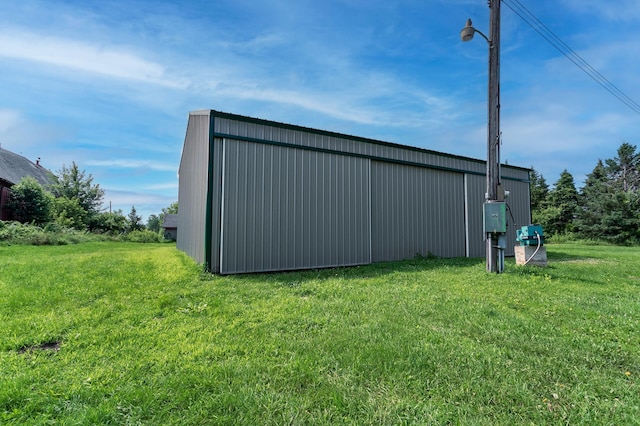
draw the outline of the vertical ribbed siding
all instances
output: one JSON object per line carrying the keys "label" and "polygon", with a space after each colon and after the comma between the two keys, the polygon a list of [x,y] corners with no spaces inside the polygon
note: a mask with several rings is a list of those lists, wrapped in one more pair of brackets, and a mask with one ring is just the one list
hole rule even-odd
{"label": "vertical ribbed siding", "polygon": [[205,240],[206,206],[208,184],[207,177],[209,150],[209,116],[190,114],[179,169],[179,189],[178,200],[179,206],[178,225],[177,248],[185,252],[199,263],[205,263]]}
{"label": "vertical ribbed siding", "polygon": [[222,176],[223,140],[220,138],[215,138],[212,148],[213,152],[212,160],[213,164],[211,168],[212,175],[210,180],[211,182],[210,192],[211,200],[210,217],[209,219],[211,224],[210,228],[211,232],[210,248],[211,258],[209,262],[210,266],[211,272],[220,273],[220,227],[222,203],[221,199],[222,195]]}
{"label": "vertical ribbed siding", "polygon": [[[486,255],[486,249],[484,241],[484,235],[482,213],[483,205],[485,201],[486,185],[486,176],[467,175],[468,188],[467,209],[469,213],[469,220],[470,248],[469,253],[470,257],[481,257]],[[522,226],[529,224],[530,204],[529,184],[525,182],[519,182],[504,179],[502,183],[505,189],[510,193],[506,200],[508,208],[507,213],[507,245],[505,253],[508,257],[514,255],[514,246],[516,243],[516,230]]]}
{"label": "vertical ribbed siding", "polygon": [[[203,246],[211,251],[209,262],[212,271],[225,273],[308,268],[368,263],[374,261],[401,259],[431,252],[440,256],[484,256],[482,213],[486,180],[482,161],[344,135],[225,114],[207,110],[190,114],[180,167],[179,216],[178,246],[199,262],[205,263]],[[518,227],[530,221],[528,170],[503,165],[502,171],[508,178],[501,182],[512,193],[507,201]],[[515,241],[515,227],[509,214],[507,255],[512,254]],[[210,232],[210,244],[206,244],[207,225]],[[300,148],[278,146],[279,143],[295,145]],[[237,135],[223,141],[222,135]],[[213,133],[219,136],[210,143]],[[335,153],[316,151],[329,149]]]}
{"label": "vertical ribbed siding", "polygon": [[464,185],[463,174],[380,162],[372,162],[372,261],[395,260],[411,258],[417,254],[426,255],[430,253],[444,257],[465,256]]}
{"label": "vertical ribbed siding", "polygon": [[220,273],[252,272],[351,265],[370,263],[369,180],[370,171],[369,160],[291,148],[224,139],[222,193],[222,221]]}
{"label": "vertical ribbed siding", "polygon": [[468,214],[468,220],[467,224],[469,237],[469,242],[468,251],[470,257],[481,257],[485,256],[485,248],[483,224],[483,205],[485,200],[486,186],[486,176],[467,174],[467,192],[466,207]]}
{"label": "vertical ribbed siding", "polygon": [[509,196],[506,200],[509,209],[507,213],[508,226],[507,233],[507,246],[506,255],[510,256],[515,255],[514,247],[516,244],[516,230],[522,226],[530,224],[530,199],[529,184],[524,182],[511,181],[505,180],[503,184],[506,190],[510,192]]}
{"label": "vertical ribbed siding", "polygon": [[372,140],[351,137],[292,126],[286,126],[286,128],[274,127],[275,123],[261,123],[244,121],[227,117],[216,119],[216,127],[215,131],[223,134],[254,139],[260,139],[275,142],[336,151],[360,155],[364,155],[407,162],[422,164],[437,167],[458,169],[484,173],[485,167],[483,162],[468,158],[445,155],[440,153]]}

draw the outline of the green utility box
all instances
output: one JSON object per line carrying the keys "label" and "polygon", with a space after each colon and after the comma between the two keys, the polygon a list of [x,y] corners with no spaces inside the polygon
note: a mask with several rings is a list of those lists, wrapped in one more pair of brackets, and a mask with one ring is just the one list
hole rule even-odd
{"label": "green utility box", "polygon": [[507,224],[506,217],[506,202],[485,202],[483,211],[484,223],[484,233],[506,233]]}

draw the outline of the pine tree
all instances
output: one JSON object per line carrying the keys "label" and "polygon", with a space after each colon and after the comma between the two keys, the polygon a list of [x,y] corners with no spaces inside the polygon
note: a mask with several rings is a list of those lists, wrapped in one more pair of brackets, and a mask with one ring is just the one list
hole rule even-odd
{"label": "pine tree", "polygon": [[144,229],[144,225],[142,223],[142,217],[138,215],[134,205],[131,210],[127,217],[127,231],[130,232]]}
{"label": "pine tree", "polygon": [[573,221],[578,209],[578,193],[575,187],[573,176],[565,169],[561,174],[553,189],[549,191],[548,200],[548,205],[541,210],[540,218],[540,222],[546,234],[550,235],[557,234],[562,234],[573,231]]}
{"label": "pine tree", "polygon": [[607,212],[612,211],[613,199],[613,189],[607,175],[607,171],[601,159],[597,164],[593,171],[588,175],[580,194],[580,207],[577,212],[576,223],[576,230],[584,237],[596,239],[603,239],[608,234],[605,228],[603,219]]}
{"label": "pine tree", "polygon": [[68,169],[64,164],[55,177],[55,181],[49,188],[55,197],[64,197],[70,199],[77,199],[81,207],[90,215],[94,213],[98,213],[101,205],[104,194],[104,190],[97,184],[93,184],[93,178],[91,174],[87,176],[84,170],[80,171],[76,163],[72,161],[72,166]]}
{"label": "pine tree", "polygon": [[607,170],[610,178],[617,183],[620,188],[623,192],[637,192],[640,186],[640,154],[636,152],[636,146],[630,144],[625,142],[617,149],[617,157],[606,160]]}
{"label": "pine tree", "polygon": [[547,202],[547,198],[549,195],[549,185],[547,185],[547,182],[542,175],[542,173],[538,173],[532,166],[531,169],[531,173],[529,173],[529,178],[530,182],[529,186],[531,189],[531,212],[533,213],[542,209],[546,206]]}
{"label": "pine tree", "polygon": [[635,152],[636,147],[624,142],[617,151],[617,157],[598,162],[592,173],[588,176],[580,195],[581,207],[578,211],[576,222],[576,227],[580,234],[589,238],[604,240],[618,244],[626,244],[640,241],[640,175],[639,171],[640,161],[640,155]]}

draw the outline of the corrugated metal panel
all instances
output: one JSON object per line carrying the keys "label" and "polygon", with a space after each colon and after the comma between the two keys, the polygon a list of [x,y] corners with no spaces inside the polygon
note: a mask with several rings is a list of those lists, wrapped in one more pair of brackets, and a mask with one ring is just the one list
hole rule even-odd
{"label": "corrugated metal panel", "polygon": [[464,174],[374,161],[372,165],[372,261],[395,260],[411,258],[417,254],[424,255],[433,254],[444,257],[465,256]]}
{"label": "corrugated metal panel", "polygon": [[[213,272],[227,273],[309,268],[367,263],[371,261],[394,260],[430,253],[445,257],[468,255],[474,257],[484,256],[482,212],[486,182],[484,162],[477,160],[328,132],[210,111],[191,113],[180,169],[180,206],[178,246],[201,263],[207,221],[211,230],[210,263]],[[518,227],[529,222],[529,197],[528,170],[503,165],[503,186],[512,192],[508,202]],[[209,143],[209,112],[213,117],[216,136],[211,156],[207,151]],[[507,255],[512,255],[515,242],[515,227],[509,227]],[[211,198],[210,217],[206,219],[207,195]],[[210,166],[211,184],[207,193],[207,175]]]}
{"label": "corrugated metal panel", "polygon": [[466,174],[466,192],[467,196],[466,201],[468,235],[469,239],[468,244],[468,253],[469,257],[481,257],[485,256],[485,247],[483,225],[483,205],[485,200],[486,186],[486,176]]}
{"label": "corrugated metal panel", "polygon": [[220,273],[220,241],[221,225],[222,181],[223,157],[223,140],[215,137],[213,147],[213,162],[211,182],[211,208],[210,212],[211,216],[209,220],[211,221],[211,252],[210,267],[212,272]]}
{"label": "corrugated metal panel", "polygon": [[205,263],[205,231],[207,191],[208,185],[207,176],[209,153],[209,116],[190,114],[179,169],[179,204],[177,248],[185,252],[199,263]]}
{"label": "corrugated metal panel", "polygon": [[339,266],[370,263],[370,214],[369,191],[370,161],[364,159],[229,139],[225,139],[223,156],[221,262],[220,273],[234,273]]}
{"label": "corrugated metal panel", "polygon": [[[469,257],[482,257],[486,255],[486,249],[484,239],[482,213],[483,205],[485,201],[486,185],[486,176],[467,175],[467,198],[468,224],[470,240],[469,253]],[[504,187],[510,194],[506,201],[508,207],[507,214],[507,245],[505,253],[508,256],[514,256],[514,247],[516,243],[516,230],[521,226],[529,224],[530,218],[530,203],[529,184],[525,182],[521,182],[508,180],[502,180]]]}
{"label": "corrugated metal panel", "polygon": [[514,247],[516,244],[516,230],[525,225],[529,225],[531,220],[530,213],[530,199],[529,184],[525,182],[503,180],[504,188],[510,192],[510,194],[506,201],[510,212],[507,213],[509,226],[507,230],[507,246],[506,255],[511,256],[515,255]]}
{"label": "corrugated metal panel", "polygon": [[[236,119],[230,118],[224,113],[225,117],[216,119],[216,133],[236,136],[240,138],[260,138],[265,137],[267,141],[303,146],[367,156],[380,157],[378,158],[428,165],[436,167],[457,169],[477,173],[485,173],[485,166],[483,162],[467,158],[455,156],[383,142],[339,135],[320,131],[282,124],[276,131],[266,131],[265,129],[270,127],[267,123],[256,120],[244,121],[240,118]],[[273,127],[279,123],[272,123]]]}

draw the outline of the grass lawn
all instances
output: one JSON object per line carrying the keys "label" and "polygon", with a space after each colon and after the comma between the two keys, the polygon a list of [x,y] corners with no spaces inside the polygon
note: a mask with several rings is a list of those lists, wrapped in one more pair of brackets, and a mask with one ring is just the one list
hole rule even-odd
{"label": "grass lawn", "polygon": [[640,424],[640,249],[566,244],[548,246],[549,268],[516,267],[511,258],[503,275],[486,274],[483,259],[420,259],[344,269],[219,277],[200,273],[200,268],[170,244],[88,243],[70,246],[0,246],[0,424],[235,424],[258,425],[309,424],[393,425],[402,424]]}

